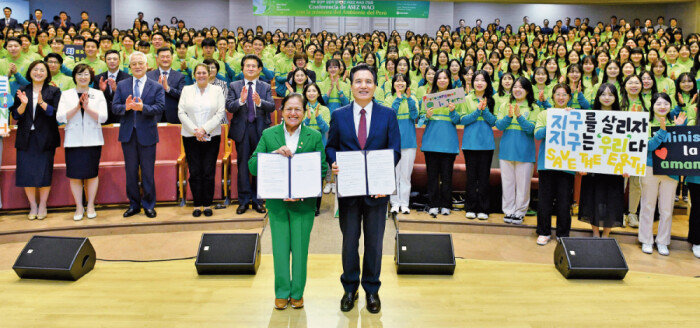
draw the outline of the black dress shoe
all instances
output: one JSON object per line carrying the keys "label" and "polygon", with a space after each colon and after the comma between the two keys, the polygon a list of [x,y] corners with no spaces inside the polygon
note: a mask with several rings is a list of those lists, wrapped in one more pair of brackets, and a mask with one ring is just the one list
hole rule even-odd
{"label": "black dress shoe", "polygon": [[195,209],[192,213],[193,216],[196,217],[200,217],[202,214],[202,210],[198,209]]}
{"label": "black dress shoe", "polygon": [[203,213],[206,217],[210,217],[214,214],[213,213],[212,209],[208,208],[206,209],[204,209]]}
{"label": "black dress shoe", "polygon": [[150,218],[154,218],[156,217],[156,213],[155,209],[144,209],[144,211],[147,217]]}
{"label": "black dress shoe", "polygon": [[261,214],[266,213],[266,209],[265,209],[264,205],[256,203],[254,203],[253,202],[252,207],[256,212],[261,213]]}
{"label": "black dress shoe", "polygon": [[237,207],[236,212],[236,213],[240,215],[240,214],[244,214],[247,210],[248,208],[248,204],[241,204]]}
{"label": "black dress shoe", "polygon": [[341,306],[340,304],[341,311],[346,312],[347,312],[351,311],[354,307],[355,303],[358,299],[358,295],[357,291],[353,292],[346,292],[343,296],[341,300]]}
{"label": "black dress shoe", "polygon": [[375,314],[380,312],[381,308],[381,303],[379,297],[377,293],[373,294],[367,294],[366,296],[366,300],[367,304],[366,306],[368,311]]}
{"label": "black dress shoe", "polygon": [[315,217],[318,217],[320,214],[320,210],[318,209],[316,210],[315,211]]}
{"label": "black dress shoe", "polygon": [[140,213],[140,209],[129,208],[128,210],[124,212],[123,217],[130,217],[132,216]]}

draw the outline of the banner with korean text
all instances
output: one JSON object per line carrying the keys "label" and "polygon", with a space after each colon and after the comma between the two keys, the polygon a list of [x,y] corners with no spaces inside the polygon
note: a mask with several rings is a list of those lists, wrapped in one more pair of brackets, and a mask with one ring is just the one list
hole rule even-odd
{"label": "banner with korean text", "polygon": [[620,175],[625,174],[632,176],[644,176],[646,169],[649,113],[640,112],[629,112],[613,111],[548,109],[547,114],[545,168],[559,170]]}

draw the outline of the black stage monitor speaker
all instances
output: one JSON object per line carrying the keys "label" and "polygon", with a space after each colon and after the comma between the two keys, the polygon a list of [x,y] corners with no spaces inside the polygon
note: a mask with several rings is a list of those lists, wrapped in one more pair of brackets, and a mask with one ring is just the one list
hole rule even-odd
{"label": "black stage monitor speaker", "polygon": [[13,268],[20,278],[25,278],[59,280],[69,280],[76,281],[94,268],[96,260],[96,253],[88,238],[51,237],[49,236],[33,236],[24,248],[14,264]]}
{"label": "black stage monitor speaker", "polygon": [[453,275],[456,265],[454,255],[452,240],[450,234],[420,234],[398,233],[396,239],[395,259],[397,267],[397,274],[432,274]]}
{"label": "black stage monitor speaker", "polygon": [[628,267],[623,254],[617,242],[614,238],[586,238],[562,237],[554,252],[554,263],[556,267],[565,278],[570,279],[623,279],[628,271]]}
{"label": "black stage monitor speaker", "polygon": [[202,237],[200,244],[197,258],[195,263],[198,274],[202,275],[209,274],[256,274],[258,268],[260,264],[260,259],[261,253],[259,235],[255,233],[219,234],[204,233]]}

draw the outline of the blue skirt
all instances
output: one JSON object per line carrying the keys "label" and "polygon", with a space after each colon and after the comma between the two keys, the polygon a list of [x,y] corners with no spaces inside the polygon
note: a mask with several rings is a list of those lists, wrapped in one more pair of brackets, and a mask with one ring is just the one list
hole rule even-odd
{"label": "blue skirt", "polygon": [[30,132],[28,149],[24,150],[17,150],[16,171],[16,187],[47,187],[51,185],[55,152],[55,148],[48,150],[44,150],[39,145],[36,133]]}
{"label": "blue skirt", "polygon": [[101,155],[102,146],[94,146],[90,147],[73,147],[65,148],[66,172],[67,177],[71,179],[91,179],[97,177]]}

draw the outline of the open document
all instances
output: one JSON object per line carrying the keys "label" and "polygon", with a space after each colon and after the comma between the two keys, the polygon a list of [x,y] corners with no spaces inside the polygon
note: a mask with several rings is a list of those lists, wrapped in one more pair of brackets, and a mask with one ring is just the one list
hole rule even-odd
{"label": "open document", "polygon": [[322,195],[321,182],[321,152],[297,153],[291,157],[287,157],[274,153],[258,153],[258,166],[257,191],[259,199],[299,199],[315,197],[319,197]]}
{"label": "open document", "polygon": [[392,149],[385,149],[381,150],[355,151],[336,152],[336,162],[339,169],[339,173],[337,177],[337,193],[339,198],[356,196],[387,195],[395,194],[396,190],[394,158],[394,153]]}

